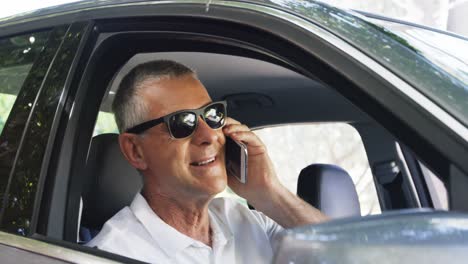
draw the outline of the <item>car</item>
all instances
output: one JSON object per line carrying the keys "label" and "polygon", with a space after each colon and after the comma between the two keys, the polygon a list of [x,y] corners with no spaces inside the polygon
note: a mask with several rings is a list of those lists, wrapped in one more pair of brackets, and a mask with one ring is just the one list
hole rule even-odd
{"label": "car", "polygon": [[[116,134],[112,132],[110,108],[117,85],[122,76],[138,63],[163,58],[179,61],[194,68],[214,100],[227,100],[230,116],[257,130],[294,124],[341,123],[354,128],[362,142],[370,173],[370,185],[375,191],[377,204],[383,214],[362,216],[355,188],[346,171],[331,164],[310,164],[295,178],[298,194],[334,219],[327,223],[296,228],[285,232],[275,256],[275,263],[308,263],[319,261],[330,263],[373,263],[380,261],[391,263],[425,261],[462,263],[468,254],[468,93],[468,38],[370,14],[342,10],[320,2],[282,0],[246,1],[141,1],[119,0],[115,1],[82,1],[0,19],[0,107],[1,115],[0,154],[0,193],[2,200],[0,215],[0,258],[2,263],[140,263],[138,261],[82,245],[98,232],[104,221],[128,203],[141,185],[135,172],[123,159],[116,144]],[[278,145],[279,153],[291,158],[305,156],[319,143],[320,138],[307,148],[291,147],[288,142]],[[303,134],[291,136],[303,143]],[[284,137],[273,134],[274,142]]]}

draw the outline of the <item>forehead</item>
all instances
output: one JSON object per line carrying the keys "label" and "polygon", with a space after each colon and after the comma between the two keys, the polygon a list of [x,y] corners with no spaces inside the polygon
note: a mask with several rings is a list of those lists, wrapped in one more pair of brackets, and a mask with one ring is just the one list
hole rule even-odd
{"label": "forehead", "polygon": [[191,75],[185,75],[180,77],[157,79],[148,79],[142,82],[138,93],[149,105],[150,114],[153,116],[162,116],[183,109],[196,109],[211,102],[211,98],[202,83],[197,79]]}

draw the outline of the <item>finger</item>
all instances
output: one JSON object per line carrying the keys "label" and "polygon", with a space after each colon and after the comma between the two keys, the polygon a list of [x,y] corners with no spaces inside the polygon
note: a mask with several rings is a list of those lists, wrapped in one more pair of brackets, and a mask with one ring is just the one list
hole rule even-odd
{"label": "finger", "polygon": [[230,135],[231,138],[238,141],[242,142],[249,146],[255,147],[258,146],[263,146],[263,144],[260,140],[253,132],[249,131],[239,131],[231,134]]}
{"label": "finger", "polygon": [[253,132],[249,131],[240,131],[242,132],[237,132],[230,135],[230,137],[234,140],[244,143],[247,147],[248,152],[251,157],[262,154],[266,153],[266,149],[263,143],[262,142]]}
{"label": "finger", "polygon": [[223,129],[226,135],[227,133],[228,135],[232,133],[239,132],[250,131],[250,128],[245,125],[241,124],[232,124],[227,126]]}
{"label": "finger", "polygon": [[230,125],[231,124],[241,124],[240,122],[230,117],[227,117],[226,122],[226,126]]}

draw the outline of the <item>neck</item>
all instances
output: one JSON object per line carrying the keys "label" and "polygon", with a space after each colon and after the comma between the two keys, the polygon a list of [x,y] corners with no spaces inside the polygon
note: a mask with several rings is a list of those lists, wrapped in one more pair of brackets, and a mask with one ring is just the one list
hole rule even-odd
{"label": "neck", "polygon": [[209,223],[208,206],[211,199],[196,200],[184,199],[182,201],[156,193],[152,193],[144,189],[142,193],[152,210],[166,223],[180,232],[209,246],[212,246],[211,235],[211,231]]}

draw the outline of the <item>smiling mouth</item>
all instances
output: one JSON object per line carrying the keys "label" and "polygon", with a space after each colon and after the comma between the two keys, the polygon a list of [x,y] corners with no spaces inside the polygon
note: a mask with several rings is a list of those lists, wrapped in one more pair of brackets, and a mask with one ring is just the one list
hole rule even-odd
{"label": "smiling mouth", "polygon": [[215,161],[216,159],[216,157],[215,157],[202,161],[198,162],[194,162],[190,163],[190,165],[197,166],[203,166],[211,163]]}

